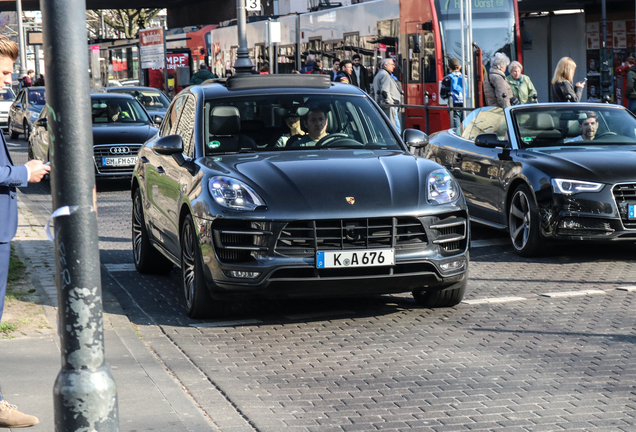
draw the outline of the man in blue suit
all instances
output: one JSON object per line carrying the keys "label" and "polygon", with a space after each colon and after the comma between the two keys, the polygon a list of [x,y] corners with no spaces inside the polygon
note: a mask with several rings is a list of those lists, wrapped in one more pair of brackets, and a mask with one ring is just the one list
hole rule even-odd
{"label": "man in blue suit", "polygon": [[[25,187],[29,182],[33,183],[38,182],[50,171],[50,167],[37,160],[32,160],[21,166],[14,166],[12,162],[4,136],[0,132],[0,222],[0,273],[0,322],[2,317],[8,274],[10,255],[10,242],[16,233],[18,223],[17,200],[17,192],[16,187]],[[16,407],[7,403],[0,394],[0,428],[11,428],[31,426],[40,422],[36,417],[24,414],[18,411]],[[18,48],[16,44],[0,34],[0,77],[4,86],[11,86],[13,65],[18,55]]]}

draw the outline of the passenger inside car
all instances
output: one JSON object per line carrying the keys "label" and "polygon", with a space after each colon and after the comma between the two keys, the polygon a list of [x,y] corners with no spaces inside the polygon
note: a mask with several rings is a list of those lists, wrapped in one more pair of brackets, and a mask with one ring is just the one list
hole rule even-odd
{"label": "passenger inside car", "polygon": [[306,134],[301,127],[301,116],[308,111],[307,108],[301,107],[292,111],[284,108],[280,108],[276,111],[283,117],[284,122],[289,129],[289,133],[283,134],[276,142],[275,147],[285,147],[289,142],[290,146],[295,141],[301,138]]}

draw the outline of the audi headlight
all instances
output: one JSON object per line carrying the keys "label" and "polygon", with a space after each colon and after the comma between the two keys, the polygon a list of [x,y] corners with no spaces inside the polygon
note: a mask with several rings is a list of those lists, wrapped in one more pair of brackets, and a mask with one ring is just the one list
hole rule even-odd
{"label": "audi headlight", "polygon": [[454,178],[450,174],[447,170],[442,168],[434,171],[429,174],[427,180],[428,201],[432,204],[446,204],[454,201],[459,197],[460,189]]}
{"label": "audi headlight", "polygon": [[254,211],[257,207],[266,205],[264,200],[250,187],[243,182],[229,177],[216,176],[210,179],[209,184],[210,193],[217,203],[225,207],[237,210]]}
{"label": "audi headlight", "polygon": [[571,195],[579,193],[588,192],[599,192],[603,187],[603,183],[586,182],[584,181],[561,179],[556,178],[551,181],[554,193],[566,195]]}

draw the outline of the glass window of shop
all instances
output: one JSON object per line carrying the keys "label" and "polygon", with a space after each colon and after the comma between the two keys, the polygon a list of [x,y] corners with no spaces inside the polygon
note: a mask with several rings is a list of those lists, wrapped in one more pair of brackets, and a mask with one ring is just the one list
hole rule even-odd
{"label": "glass window of shop", "polygon": [[114,49],[109,50],[108,68],[109,80],[135,79],[139,79],[139,60],[137,47],[126,47],[128,48]]}

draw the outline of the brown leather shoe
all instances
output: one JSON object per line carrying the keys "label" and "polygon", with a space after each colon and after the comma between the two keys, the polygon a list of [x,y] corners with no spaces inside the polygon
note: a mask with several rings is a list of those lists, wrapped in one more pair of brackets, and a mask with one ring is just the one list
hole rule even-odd
{"label": "brown leather shoe", "polygon": [[8,403],[3,399],[0,403],[0,428],[16,428],[32,426],[39,423],[38,417],[24,414],[18,411],[16,406]]}

